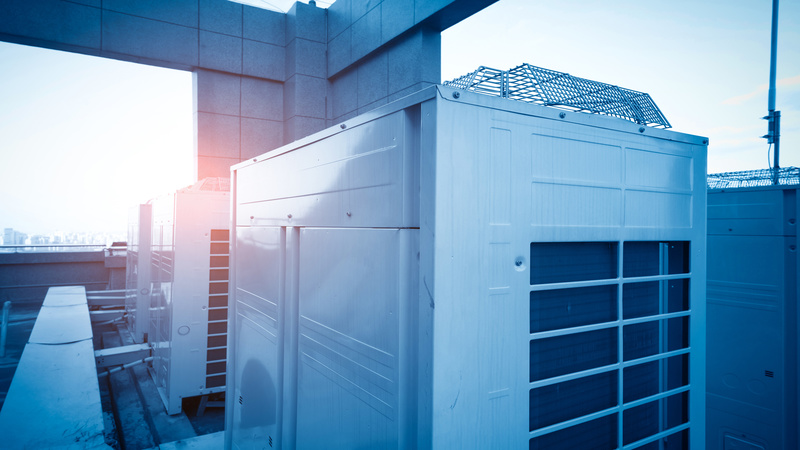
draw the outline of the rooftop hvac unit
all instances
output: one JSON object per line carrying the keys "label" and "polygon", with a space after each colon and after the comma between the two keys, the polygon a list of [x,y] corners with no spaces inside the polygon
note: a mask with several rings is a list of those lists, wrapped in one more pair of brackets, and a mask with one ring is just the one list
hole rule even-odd
{"label": "rooftop hvac unit", "polygon": [[702,448],[704,443],[705,180],[706,140],[622,120],[489,97],[441,86],[434,86],[232,168],[233,205],[232,350],[229,365],[227,444],[230,448],[524,448],[535,449]]}
{"label": "rooftop hvac unit", "polygon": [[151,285],[150,276],[151,204],[141,204],[133,207],[129,210],[127,251],[126,258],[126,285],[125,306],[126,320],[134,341],[138,343],[146,342],[149,324],[150,292]]}
{"label": "rooftop hvac unit", "polygon": [[229,182],[205,179],[188,188],[152,200],[152,241],[151,264],[152,276],[150,330],[149,334],[153,349],[152,375],[169,415],[181,412],[182,398],[225,391],[226,368],[230,201]]}
{"label": "rooftop hvac unit", "polygon": [[800,208],[798,168],[781,168],[776,181],[774,170],[762,170],[709,175],[708,210],[708,275],[707,450],[725,450],[794,449],[798,448],[798,321],[798,286],[797,215]]}

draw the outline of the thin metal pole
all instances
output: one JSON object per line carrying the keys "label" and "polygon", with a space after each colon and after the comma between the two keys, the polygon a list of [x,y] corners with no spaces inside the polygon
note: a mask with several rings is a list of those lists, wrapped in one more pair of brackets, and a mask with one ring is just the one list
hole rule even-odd
{"label": "thin metal pole", "polygon": [[777,52],[778,24],[778,14],[779,0],[773,0],[772,11],[771,45],[770,76],[768,96],[768,110],[771,112],[775,110],[776,77]]}
{"label": "thin metal pole", "polygon": [[7,336],[7,330],[9,318],[9,313],[11,305],[11,301],[7,301],[3,303],[2,316],[2,327],[0,331],[0,357],[5,357],[5,353]]}
{"label": "thin metal pole", "polygon": [[773,183],[777,185],[779,182],[780,134],[780,112],[775,110],[776,84],[777,48],[778,30],[778,22],[779,0],[773,0],[772,11],[771,46],[770,73],[769,89],[768,93],[769,129],[770,142],[774,145],[774,174]]}

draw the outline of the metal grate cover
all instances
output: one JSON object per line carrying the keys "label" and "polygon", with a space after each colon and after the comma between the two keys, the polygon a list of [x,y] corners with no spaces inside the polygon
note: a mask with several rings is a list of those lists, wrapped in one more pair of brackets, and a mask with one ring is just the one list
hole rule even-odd
{"label": "metal grate cover", "polygon": [[[755,170],[709,174],[707,177],[707,185],[709,189],[742,188],[749,187],[770,186],[774,185],[775,175],[775,169],[759,169]],[[778,169],[778,185],[800,185],[800,168],[796,167],[785,167]]]}
{"label": "metal grate cover", "polygon": [[230,192],[230,178],[224,177],[207,177],[196,182],[192,185],[179,190],[179,192],[198,192],[217,191]]}
{"label": "metal grate cover", "polygon": [[442,84],[474,92],[574,111],[607,115],[654,127],[670,128],[671,126],[648,94],[631,90],[608,84],[577,77],[568,74],[526,64],[522,64],[508,71],[503,71],[482,66],[473,72]]}

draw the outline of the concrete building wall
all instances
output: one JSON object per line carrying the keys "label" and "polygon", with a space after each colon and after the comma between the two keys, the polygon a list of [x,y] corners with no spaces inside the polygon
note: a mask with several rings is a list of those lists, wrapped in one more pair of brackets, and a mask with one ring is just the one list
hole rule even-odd
{"label": "concrete building wall", "polygon": [[0,3],[0,40],[194,72],[195,171],[197,178],[229,175],[229,166],[308,135],[440,81],[440,32],[498,0],[337,0],[327,10],[296,2],[286,15],[224,0],[5,0]]}

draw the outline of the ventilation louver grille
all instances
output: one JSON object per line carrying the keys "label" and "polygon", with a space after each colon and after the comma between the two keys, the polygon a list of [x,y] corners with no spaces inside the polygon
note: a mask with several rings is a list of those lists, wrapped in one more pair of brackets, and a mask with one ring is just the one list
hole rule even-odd
{"label": "ventilation louver grille", "polygon": [[229,230],[211,230],[209,283],[208,324],[206,378],[206,388],[225,386],[226,380],[227,334],[229,266]]}
{"label": "ventilation louver grille", "polygon": [[530,247],[531,275],[530,314],[530,369],[529,420],[531,449],[616,448],[656,445],[660,448],[688,448],[689,366],[689,242],[588,242],[532,243]]}

